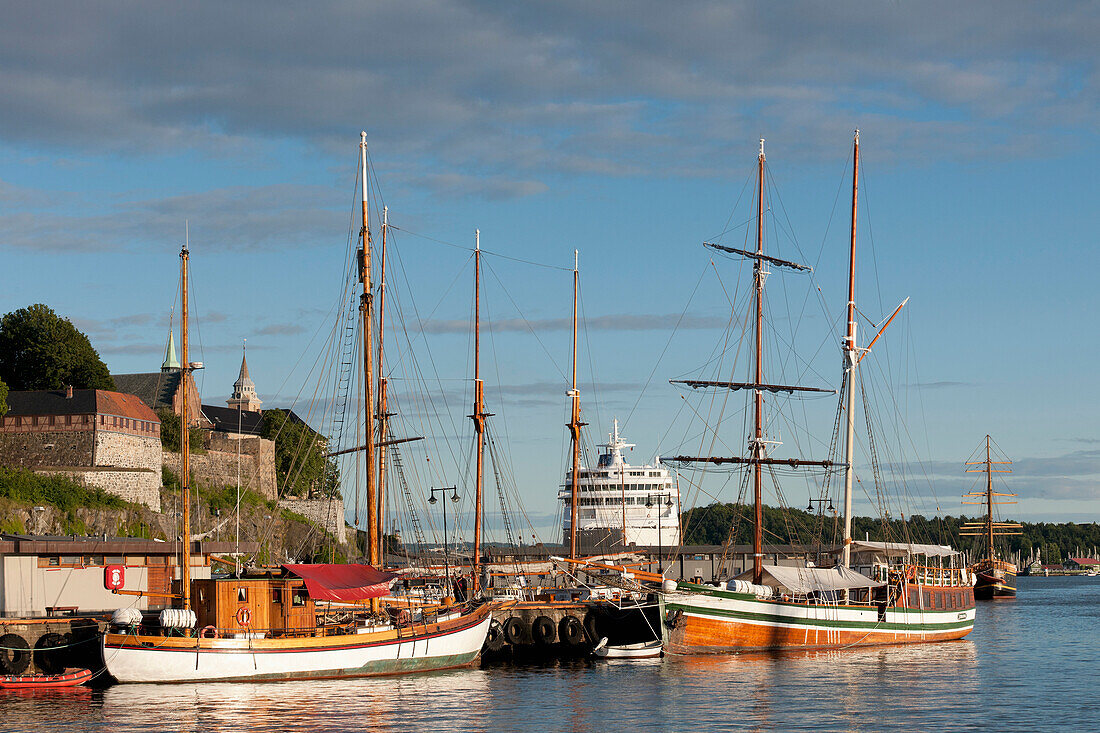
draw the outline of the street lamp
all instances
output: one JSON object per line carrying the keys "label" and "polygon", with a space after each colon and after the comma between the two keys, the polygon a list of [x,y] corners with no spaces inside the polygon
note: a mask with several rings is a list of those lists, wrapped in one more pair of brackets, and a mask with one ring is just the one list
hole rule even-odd
{"label": "street lamp", "polygon": [[[814,498],[810,497],[806,511],[809,513],[814,513],[814,504],[818,504],[819,513],[822,511],[827,511],[833,513],[836,511],[831,501],[831,498]],[[828,502],[828,506],[822,509],[822,505]]]}
{"label": "street lamp", "polygon": [[[662,493],[648,494],[646,500],[646,506],[647,510],[653,507],[655,499],[658,503],[661,499],[665,500],[664,507],[672,507],[671,494],[667,492]],[[661,518],[663,510],[658,512],[657,522],[659,551],[658,554],[658,568],[663,578],[663,569],[662,562],[663,548],[661,530]]]}
{"label": "street lamp", "polygon": [[[445,587],[450,584],[447,524],[446,501],[443,505],[444,554],[445,566]],[[448,491],[452,492],[450,498],[452,502],[456,503],[460,500],[456,485],[451,487],[434,487],[430,488],[430,494],[429,503],[434,505],[437,501],[436,492],[444,493]]]}

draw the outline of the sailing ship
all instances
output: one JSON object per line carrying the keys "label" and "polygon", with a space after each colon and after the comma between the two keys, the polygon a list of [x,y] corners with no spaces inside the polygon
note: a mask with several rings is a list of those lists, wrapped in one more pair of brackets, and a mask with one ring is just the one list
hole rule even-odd
{"label": "sailing ship", "polygon": [[[409,673],[470,665],[478,658],[491,622],[490,607],[482,602],[414,607],[406,601],[385,604],[397,575],[380,570],[382,546],[380,495],[375,478],[376,441],[366,440],[366,491],[368,502],[368,564],[289,564],[249,575],[191,580],[189,440],[183,439],[181,468],[183,541],[179,592],[169,595],[180,607],[164,609],[157,620],[146,624],[140,614],[122,614],[101,642],[106,668],[118,682],[180,682],[327,678]],[[375,403],[372,336],[374,317],[367,177],[366,133],[361,136],[362,221],[356,262],[362,288],[360,307],[365,393],[365,435],[375,436],[376,411],[384,412],[384,397]],[[183,394],[181,424],[185,432],[190,422],[187,407],[188,374],[203,365],[189,361],[187,281],[189,254],[186,242],[181,251],[181,290]],[[378,430],[380,446],[387,444],[384,426]],[[480,513],[474,530],[479,537]]]}
{"label": "sailing ship", "polygon": [[[632,545],[640,547],[674,547],[680,544],[680,498],[677,484],[669,469],[662,465],[659,456],[650,464],[634,466],[626,462],[622,451],[635,446],[622,440],[617,418],[600,454],[594,467],[577,466],[578,485],[577,542],[586,552],[622,550]],[[563,545],[569,545],[572,537],[572,469],[569,469],[557,496],[563,507]]]}
{"label": "sailing ship", "polygon": [[[753,375],[749,382],[676,380],[692,388],[718,388],[752,393],[752,429],[747,456],[678,456],[665,460],[681,464],[740,464],[751,468],[754,498],[753,569],[721,586],[662,580],[659,597],[665,651],[676,654],[730,652],[779,649],[805,649],[922,642],[963,638],[973,629],[975,612],[972,577],[966,568],[951,566],[958,553],[946,546],[913,544],[906,542],[855,542],[851,535],[855,437],[855,397],[859,362],[905,304],[898,307],[865,349],[856,345],[855,256],[859,160],[859,131],[855,131],[848,282],[847,331],[842,343],[844,362],[841,418],[847,423],[844,462],[769,456],[770,446],[777,444],[765,433],[764,393],[829,392],[833,390],[766,382],[763,363],[764,287],[769,267],[802,271],[810,268],[765,253],[764,230],[765,159],[763,139],[757,160],[755,252],[707,243],[710,248],[752,260],[755,307]],[[762,487],[765,471],[775,466],[814,467],[828,471],[844,468],[843,545],[834,551],[836,567],[784,567],[763,565],[763,516]]]}
{"label": "sailing ship", "polygon": [[983,491],[974,491],[964,494],[962,498],[979,499],[983,501],[965,501],[964,504],[985,504],[986,514],[984,521],[964,523],[960,529],[960,536],[970,536],[984,540],[986,556],[969,567],[976,577],[974,590],[975,598],[982,600],[990,600],[1002,598],[1015,598],[1017,565],[996,556],[995,537],[1023,534],[1021,524],[1013,522],[999,522],[994,519],[994,505],[1016,503],[997,499],[993,497],[1016,497],[1018,494],[994,492],[993,475],[997,473],[1011,473],[1010,460],[994,461],[991,447],[992,439],[988,434],[985,438],[985,460],[967,462],[966,473],[985,473],[987,485]]}

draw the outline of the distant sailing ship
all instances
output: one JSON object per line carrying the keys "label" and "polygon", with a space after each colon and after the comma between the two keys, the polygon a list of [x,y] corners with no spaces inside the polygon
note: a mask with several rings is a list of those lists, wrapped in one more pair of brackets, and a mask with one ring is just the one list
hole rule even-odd
{"label": "distant sailing ship", "polygon": [[[577,542],[584,551],[591,552],[625,548],[634,545],[641,547],[674,547],[680,544],[680,499],[677,484],[668,468],[662,465],[658,456],[652,464],[634,466],[625,461],[622,450],[636,446],[622,440],[616,418],[608,443],[598,445],[604,449],[599,455],[596,467],[578,467]],[[569,546],[571,538],[571,491],[572,473],[570,469],[558,493],[563,509],[563,544]]]}
{"label": "distant sailing ship", "polygon": [[[764,427],[775,422],[764,415],[764,393],[829,392],[833,390],[767,383],[763,367],[763,293],[769,266],[799,270],[810,268],[765,254],[763,233],[765,169],[764,140],[760,141],[756,188],[756,249],[752,252],[710,243],[706,246],[752,260],[755,306],[753,375],[745,382],[678,380],[690,387],[751,391],[752,395],[749,452],[745,457],[677,456],[666,460],[676,463],[738,464],[751,466],[754,491],[754,564],[752,570],[721,586],[663,580],[660,601],[665,649],[671,653],[722,653],[757,650],[826,648],[948,640],[965,637],[973,628],[975,613],[972,576],[966,568],[950,567],[958,553],[946,546],[891,542],[853,542],[851,535],[852,503],[855,460],[855,393],[859,391],[858,364],[879,336],[864,348],[856,346],[855,243],[859,161],[859,133],[855,132],[846,335],[842,343],[844,358],[843,401],[838,426],[846,425],[844,462],[773,457],[768,454],[777,441],[769,440]],[[835,551],[836,567],[784,567],[763,565],[763,513],[762,486],[766,466],[842,468],[844,472],[843,545]]]}
{"label": "distant sailing ship", "polygon": [[973,491],[963,495],[964,498],[983,499],[979,501],[962,502],[968,504],[983,504],[987,507],[985,521],[965,523],[960,529],[960,535],[979,538],[984,541],[986,556],[972,565],[970,569],[976,576],[974,594],[977,599],[988,600],[1003,598],[1015,598],[1017,565],[997,557],[995,538],[1022,534],[1022,525],[1012,522],[999,522],[994,520],[994,505],[1016,503],[998,500],[993,497],[1016,497],[1018,494],[994,492],[993,487],[993,473],[1011,473],[1010,461],[992,461],[991,438],[988,434],[985,438],[985,459],[980,461],[970,461],[965,464],[976,468],[966,468],[966,473],[983,473],[987,476],[985,491]]}

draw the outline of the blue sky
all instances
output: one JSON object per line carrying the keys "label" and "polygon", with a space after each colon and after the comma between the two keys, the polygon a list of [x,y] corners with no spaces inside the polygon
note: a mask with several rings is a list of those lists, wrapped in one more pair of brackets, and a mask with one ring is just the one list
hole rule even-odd
{"label": "blue sky", "polygon": [[[766,137],[774,207],[797,237],[775,239],[776,252],[819,263],[814,277],[774,275],[771,298],[820,291],[798,322],[796,343],[814,357],[806,378],[834,386],[840,371],[835,334],[818,301],[834,315],[842,307],[851,132],[861,127],[864,160],[859,259],[861,309],[876,322],[907,296],[911,302],[874,354],[904,408],[910,446],[891,455],[935,479],[910,488],[916,511],[960,513],[961,464],[988,431],[1016,462],[1019,518],[1094,521],[1100,508],[1100,436],[1093,401],[1098,216],[1095,206],[1100,77],[1094,46],[1100,15],[1092,4],[957,3],[438,3],[294,5],[197,3],[155,9],[142,3],[72,4],[66,10],[6,2],[0,56],[0,312],[43,301],[87,331],[114,373],[157,368],[176,294],[177,252],[189,220],[204,402],[224,402],[238,369],[241,340],[248,338],[251,373],[267,406],[289,404],[303,388],[339,292],[354,202],[358,133],[367,130],[379,193],[389,208],[405,280],[394,286],[420,360],[431,359],[448,402],[428,421],[439,474],[423,469],[420,484],[469,481],[468,387],[472,277],[468,252],[435,240],[470,247],[477,227],[486,250],[564,270],[486,256],[487,397],[526,512],[542,537],[554,537],[555,488],[565,464],[569,297],[572,251],[579,248],[586,334],[581,357],[585,415],[595,440],[618,415],[639,460],[697,445],[697,432],[669,378],[702,372],[730,317],[727,292],[748,284],[736,261],[710,256],[699,244],[752,215],[749,201],[737,197],[754,168],[758,137]],[[834,405],[814,402],[797,427],[827,442]],[[694,500],[737,495],[715,475]],[[394,366],[394,390],[416,391],[405,367]],[[804,507],[805,483],[794,481],[786,491],[791,505]],[[744,446],[740,424],[723,430],[727,447]],[[722,240],[738,247],[743,229]],[[785,452],[798,442],[785,431]]]}

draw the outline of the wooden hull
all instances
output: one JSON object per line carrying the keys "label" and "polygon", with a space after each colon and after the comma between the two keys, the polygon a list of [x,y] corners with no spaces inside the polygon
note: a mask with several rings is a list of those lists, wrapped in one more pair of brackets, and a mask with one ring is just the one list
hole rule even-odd
{"label": "wooden hull", "polygon": [[974,607],[945,610],[924,610],[890,607],[881,612],[877,607],[788,602],[723,591],[707,592],[677,592],[661,595],[662,624],[666,653],[678,654],[719,653],[792,649],[821,649],[943,641],[963,638],[974,628]]}
{"label": "wooden hull", "polygon": [[254,639],[226,639],[149,636],[109,633],[104,636],[102,646],[105,666],[117,681],[158,683],[335,678],[403,674],[466,666],[477,660],[491,621],[490,607],[483,606],[459,618],[425,626],[358,634],[296,638]]}
{"label": "wooden hull", "polygon": [[975,598],[981,600],[990,600],[1016,597],[1015,574],[1007,572],[977,572],[974,590]]}

